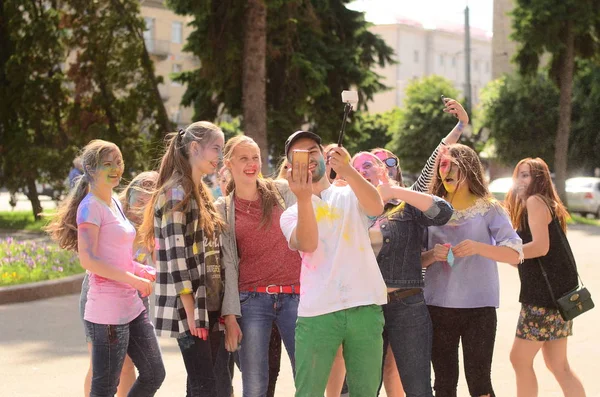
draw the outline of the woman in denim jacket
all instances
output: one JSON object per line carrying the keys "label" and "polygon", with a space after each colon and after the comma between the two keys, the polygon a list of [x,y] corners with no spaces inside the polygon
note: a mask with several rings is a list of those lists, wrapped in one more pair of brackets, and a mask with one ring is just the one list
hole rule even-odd
{"label": "woman in denim jacket", "polygon": [[353,158],[352,165],[373,184],[377,186],[386,205],[384,213],[374,221],[369,231],[372,246],[388,289],[388,303],[383,308],[385,319],[384,338],[385,350],[389,342],[396,361],[406,396],[432,396],[430,363],[431,351],[432,325],[422,291],[424,287],[420,257],[423,238],[427,226],[445,224],[451,217],[453,209],[446,201],[437,197],[408,189],[390,183],[385,164],[376,156],[367,152],[360,152]]}

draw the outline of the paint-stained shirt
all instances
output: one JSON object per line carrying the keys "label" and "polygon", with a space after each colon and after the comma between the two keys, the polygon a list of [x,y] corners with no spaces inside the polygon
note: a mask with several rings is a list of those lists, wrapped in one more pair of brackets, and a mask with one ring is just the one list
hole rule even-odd
{"label": "paint-stained shirt", "polygon": [[[298,315],[302,317],[312,317],[350,308],[374,304],[381,305],[387,303],[386,287],[370,243],[368,232],[369,219],[360,206],[358,199],[350,186],[338,187],[333,185],[321,192],[321,197],[312,196],[312,202],[317,222],[319,238],[317,249],[312,253],[301,252],[302,263],[300,280],[302,285]],[[293,230],[297,227],[298,215],[298,208],[296,203],[282,214],[280,222],[282,231],[289,243]]]}
{"label": "paint-stained shirt", "polygon": [[[447,262],[435,262],[428,267],[425,273],[425,287],[424,291],[426,303],[430,305],[451,308],[462,308],[499,307],[499,282],[498,269],[496,261],[479,255],[472,255],[467,257],[455,258],[451,267]],[[522,241],[513,228],[507,214],[498,202],[492,199],[479,198],[473,206],[463,210],[454,210],[451,220],[442,226],[432,226],[428,227],[427,249],[431,250],[438,244],[449,244],[453,247],[467,239],[486,244],[512,248],[523,259]]]}
{"label": "paint-stained shirt", "polygon": [[262,200],[251,201],[235,198],[235,234],[239,257],[239,291],[251,291],[258,287],[265,287],[269,285],[285,286],[290,285],[298,285],[300,278],[300,266],[301,260],[298,252],[290,250],[286,241],[281,232],[279,224],[283,208],[277,204],[273,207],[271,223],[261,228],[262,206]]}
{"label": "paint-stained shirt", "polygon": [[[135,228],[125,217],[117,200],[112,199],[112,208],[91,193],[89,193],[79,204],[77,214],[77,226],[86,223],[98,226],[99,230],[96,254],[101,261],[129,272],[135,273],[139,265],[133,261],[133,244],[136,234]],[[129,323],[139,315],[145,309],[136,289],[125,283],[102,277],[93,273],[89,273],[89,289],[86,302],[84,319],[93,323],[117,325]]]}

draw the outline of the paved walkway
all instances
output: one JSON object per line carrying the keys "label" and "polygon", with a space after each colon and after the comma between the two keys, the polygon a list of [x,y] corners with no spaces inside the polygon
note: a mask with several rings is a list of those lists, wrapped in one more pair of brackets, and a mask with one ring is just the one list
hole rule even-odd
{"label": "paved walkway", "polygon": [[[78,296],[74,295],[48,300],[14,305],[0,306],[0,397],[78,397],[82,395],[82,383],[89,361],[81,324],[78,315]],[[515,378],[508,356],[513,338],[519,307],[517,300],[519,284],[516,269],[500,263],[501,291],[501,307],[498,312],[498,328],[493,370],[493,380],[497,396],[515,396]],[[600,355],[598,332],[600,328],[600,307],[576,319],[574,333],[569,343],[569,355],[572,365],[583,381],[589,397],[600,397],[600,383],[597,359]],[[581,276],[600,305],[600,256],[597,251],[600,246],[600,228],[580,225],[572,228],[569,237],[579,264]],[[177,345],[171,339],[161,338],[167,377],[157,396],[162,397],[184,396],[185,372]],[[562,397],[559,386],[545,368],[540,354],[536,363],[541,397]],[[288,358],[284,357],[276,394],[279,397],[293,396],[293,382]],[[458,396],[468,396],[462,370]],[[241,396],[240,378],[238,372],[234,377],[235,394]]]}

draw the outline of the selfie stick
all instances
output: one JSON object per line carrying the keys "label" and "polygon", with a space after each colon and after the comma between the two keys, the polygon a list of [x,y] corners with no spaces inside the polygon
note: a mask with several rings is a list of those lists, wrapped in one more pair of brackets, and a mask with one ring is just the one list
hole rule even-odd
{"label": "selfie stick", "polygon": [[[344,115],[342,123],[342,126],[339,134],[338,143],[338,147],[342,147],[343,141],[345,130],[345,126],[349,115],[352,110],[352,104],[348,102],[345,104],[344,111]],[[331,168],[330,175],[330,179],[332,180],[336,178],[337,173],[332,169]]]}

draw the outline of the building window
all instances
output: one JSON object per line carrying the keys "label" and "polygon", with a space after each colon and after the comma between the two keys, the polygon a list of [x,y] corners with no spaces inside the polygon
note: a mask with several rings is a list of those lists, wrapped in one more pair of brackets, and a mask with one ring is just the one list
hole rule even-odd
{"label": "building window", "polygon": [[415,50],[414,50],[413,54],[414,58],[414,63],[419,63],[419,51]]}
{"label": "building window", "polygon": [[183,27],[182,22],[172,22],[172,32],[171,39],[172,43],[181,44],[182,40],[183,32],[182,33]]}
{"label": "building window", "polygon": [[444,65],[444,55],[442,54],[440,54],[439,59],[439,65],[442,66]]}
{"label": "building window", "polygon": [[152,52],[154,49],[154,43],[153,39],[154,37],[154,22],[155,22],[153,18],[146,17],[144,18],[145,24],[145,29],[143,33],[143,37],[148,51]]}

